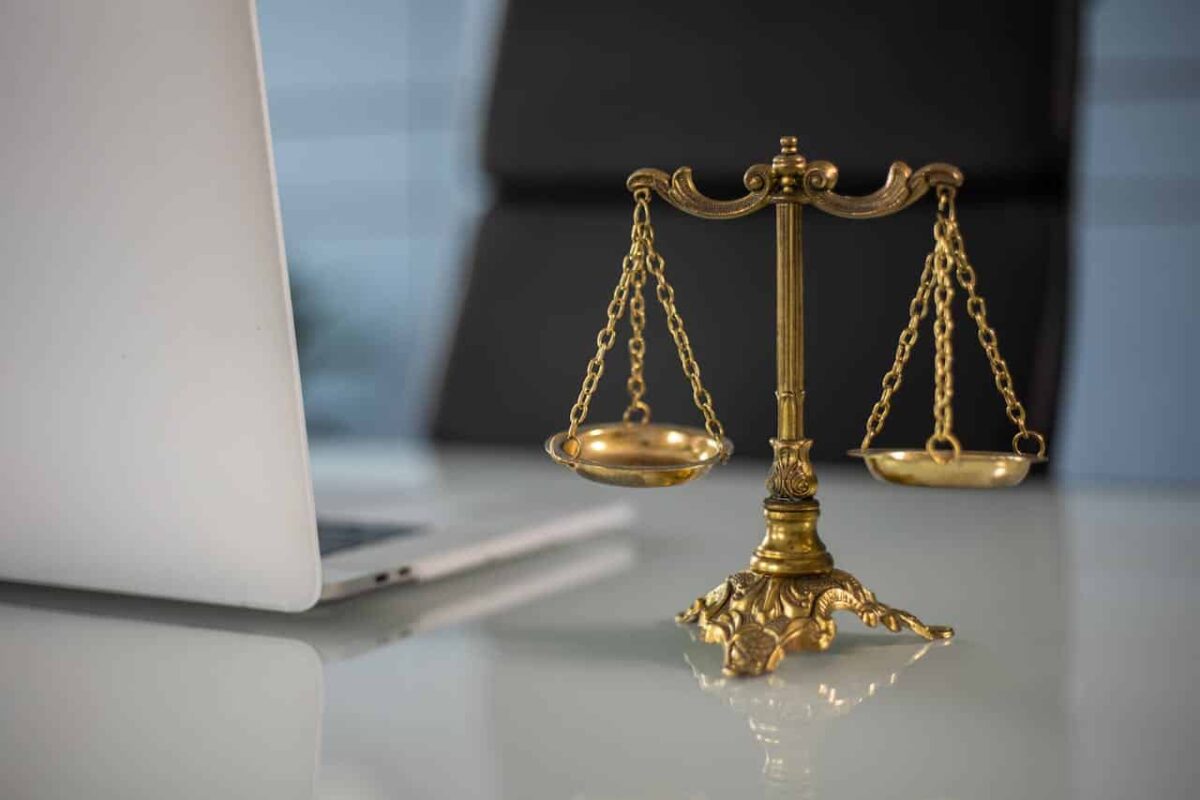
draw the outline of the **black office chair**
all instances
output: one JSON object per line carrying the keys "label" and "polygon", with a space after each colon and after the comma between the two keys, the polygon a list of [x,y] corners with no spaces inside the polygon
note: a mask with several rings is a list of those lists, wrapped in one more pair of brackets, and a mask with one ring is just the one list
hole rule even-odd
{"label": "black office chair", "polygon": [[[1062,358],[1067,262],[1068,167],[1076,36],[1075,3],[883,4],[868,2],[762,4],[609,2],[588,4],[511,0],[504,28],[486,138],[485,163],[498,192],[477,233],[466,295],[441,398],[435,433],[442,439],[535,444],[564,426],[628,245],[632,204],[623,182],[634,168],[692,166],[701,189],[712,196],[740,196],[742,170],[775,154],[780,134],[796,134],[803,154],[839,165],[841,193],[869,192],[882,183],[890,161],[948,161],[963,167],[967,180],[958,200],[961,223],[991,317],[1033,427],[1052,434]],[[816,440],[813,458],[829,460],[856,446],[892,355],[932,236],[933,197],[892,218],[861,222],[805,213],[807,434]],[[651,205],[658,243],[717,412],[742,453],[768,457],[774,428],[774,240],[770,213],[728,222],[696,221],[658,200]],[[1006,448],[1012,433],[969,318],[960,309],[956,334],[956,430],[967,448]],[[653,298],[648,303],[648,396],[658,420],[699,421]],[[880,443],[920,445],[931,431],[932,343],[926,326]],[[623,406],[625,352],[620,345],[613,351],[589,421],[613,420]]]}

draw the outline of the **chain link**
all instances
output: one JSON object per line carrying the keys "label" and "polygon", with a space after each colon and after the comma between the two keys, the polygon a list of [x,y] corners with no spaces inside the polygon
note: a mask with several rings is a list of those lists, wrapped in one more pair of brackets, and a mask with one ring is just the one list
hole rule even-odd
{"label": "chain link", "polygon": [[[651,416],[651,407],[643,399],[646,389],[644,374],[644,360],[646,348],[644,336],[645,315],[644,287],[646,280],[646,240],[652,241],[653,232],[649,225],[648,206],[648,196],[644,201],[635,197],[635,214],[631,255],[636,252],[631,279],[629,305],[631,336],[628,342],[630,373],[626,383],[630,401],[623,414],[623,421],[649,423]],[[639,210],[643,217],[639,221]]]}
{"label": "chain link", "polygon": [[1012,441],[1014,453],[1022,454],[1021,442],[1032,441],[1036,446],[1036,457],[1045,457],[1046,443],[1042,434],[1028,428],[1025,408],[1016,396],[1012,377],[1006,362],[1000,354],[996,331],[988,324],[986,304],[976,288],[977,276],[966,255],[964,242],[957,222],[954,191],[946,189],[947,221],[948,219],[946,242],[955,266],[955,273],[958,283],[968,295],[967,304],[968,314],[975,320],[978,331],[978,339],[988,359],[993,375],[995,384],[1004,401],[1007,416],[1017,429]]}
{"label": "chain link", "polygon": [[716,416],[711,395],[701,382],[700,368],[695,358],[689,338],[685,330],[683,320],[676,307],[674,290],[665,277],[665,260],[651,246],[647,259],[647,268],[656,281],[656,295],[666,314],[668,329],[675,342],[683,371],[691,386],[693,394],[693,402],[704,417],[706,432],[719,442],[723,456],[727,455],[723,425]]}
{"label": "chain link", "polygon": [[892,367],[885,374],[881,382],[882,390],[880,398],[873,406],[867,421],[865,434],[860,446],[861,450],[868,450],[873,439],[882,429],[891,409],[891,399],[903,383],[902,374],[919,336],[919,324],[928,314],[929,301],[933,286],[933,257],[931,253],[926,259],[916,292],[909,304],[909,322],[900,334]]}
{"label": "chain link", "polygon": [[596,337],[597,351],[590,361],[577,399],[570,412],[570,425],[563,450],[573,457],[579,452],[578,429],[586,419],[595,390],[604,371],[604,358],[615,342],[617,325],[628,305],[632,331],[629,348],[631,370],[626,384],[631,400],[623,415],[625,422],[648,423],[652,409],[643,399],[646,389],[644,374],[645,341],[644,336],[645,314],[644,288],[648,273],[656,279],[656,295],[666,314],[668,328],[675,342],[684,373],[691,385],[694,403],[705,419],[705,430],[719,442],[724,456],[726,450],[723,427],[715,413],[712,398],[701,382],[700,370],[675,302],[674,290],[665,277],[665,259],[654,249],[654,234],[649,215],[650,189],[640,188],[633,193],[635,202],[630,250],[623,260],[621,275],[607,309],[607,321]]}
{"label": "chain link", "polygon": [[571,456],[578,455],[580,445],[577,436],[578,428],[586,419],[594,392],[604,372],[604,358],[615,342],[616,332],[616,325],[624,312],[630,287],[632,270],[630,255],[623,260],[621,275],[607,308],[607,320],[605,325],[596,336],[597,349],[594,356],[589,360],[579,394],[569,413],[569,429],[564,445],[564,452]]}
{"label": "chain link", "polygon": [[952,274],[953,261],[948,242],[949,224],[947,196],[942,187],[938,193],[938,213],[934,228],[935,246],[933,257],[935,315],[933,329],[935,343],[933,416],[935,429],[924,446],[932,459],[943,464],[958,457],[962,447],[953,432],[953,336],[954,324],[951,306],[955,293]]}

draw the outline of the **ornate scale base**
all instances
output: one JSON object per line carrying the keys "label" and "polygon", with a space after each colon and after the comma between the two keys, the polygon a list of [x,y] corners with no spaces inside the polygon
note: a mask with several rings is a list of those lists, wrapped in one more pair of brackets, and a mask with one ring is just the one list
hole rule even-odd
{"label": "ornate scale base", "polygon": [[679,623],[698,623],[704,641],[724,645],[723,673],[732,676],[753,676],[772,671],[787,651],[828,649],[837,633],[833,612],[844,610],[854,613],[870,628],[880,624],[895,633],[906,627],[927,640],[948,639],[954,635],[953,628],[927,625],[910,613],[883,604],[850,573],[834,568],[826,573],[781,576],[764,574],[750,570],[735,573],[676,617]]}

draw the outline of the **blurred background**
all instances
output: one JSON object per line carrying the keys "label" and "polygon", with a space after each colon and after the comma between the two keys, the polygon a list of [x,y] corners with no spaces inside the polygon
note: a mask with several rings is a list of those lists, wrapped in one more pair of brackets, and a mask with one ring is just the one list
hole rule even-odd
{"label": "blurred background", "polygon": [[[314,437],[380,437],[539,445],[564,424],[627,246],[631,206],[623,178],[636,167],[692,165],[701,189],[714,196],[740,195],[744,167],[771,159],[781,134],[798,134],[802,154],[839,164],[841,192],[867,192],[881,184],[891,160],[956,162],[968,176],[959,204],[963,230],[992,319],[1034,427],[1049,433],[1053,476],[1074,481],[1198,482],[1200,438],[1189,414],[1199,387],[1193,323],[1200,294],[1200,156],[1200,6],[1181,0],[966,4],[611,2],[584,5],[534,0],[346,0],[258,0],[265,67],[310,434]],[[932,202],[924,201],[895,218],[867,223],[805,214],[808,422],[817,460],[837,460],[858,443],[931,241]],[[743,457],[768,457],[774,422],[774,282],[772,214],[729,222],[693,221],[658,201],[653,210],[658,242],[715,406]],[[968,447],[1005,449],[1011,434],[968,317],[958,316],[956,424]],[[657,304],[648,302],[648,396],[659,420],[697,421]],[[932,350],[926,327],[881,443],[917,444],[929,434]],[[591,420],[615,418],[623,405],[625,350],[613,349]]]}

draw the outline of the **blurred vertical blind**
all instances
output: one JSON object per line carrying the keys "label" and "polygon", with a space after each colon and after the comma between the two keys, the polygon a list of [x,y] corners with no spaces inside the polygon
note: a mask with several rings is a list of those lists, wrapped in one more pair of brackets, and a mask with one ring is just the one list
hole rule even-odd
{"label": "blurred vertical blind", "polygon": [[453,325],[464,242],[485,194],[476,141],[491,66],[493,30],[500,0],[349,0],[333,3],[320,0],[259,0],[260,31],[285,236],[296,311],[307,418],[311,434],[414,436],[425,430],[449,326]]}
{"label": "blurred vertical blind", "polygon": [[1075,250],[1071,323],[1057,473],[1072,479],[1128,479],[1159,482],[1198,482],[1200,469],[1194,455],[1200,448],[1200,432],[1192,412],[1199,389],[1196,321],[1200,290],[1200,161],[1196,145],[1200,131],[1200,5],[1188,0],[1102,0],[1085,5],[1079,116],[1077,126]]}

